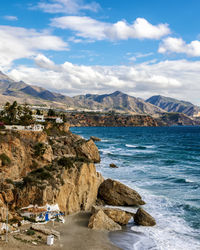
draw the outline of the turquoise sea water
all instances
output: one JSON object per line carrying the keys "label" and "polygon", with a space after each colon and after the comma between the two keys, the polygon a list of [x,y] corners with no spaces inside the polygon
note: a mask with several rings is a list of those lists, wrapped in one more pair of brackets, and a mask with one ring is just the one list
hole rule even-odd
{"label": "turquoise sea water", "polygon": [[[141,128],[137,127],[127,128],[89,127],[91,128],[72,128],[71,131],[81,135],[87,139],[92,135],[101,138],[102,142],[97,142],[101,155],[101,163],[97,165],[97,170],[101,172],[104,177],[109,177],[113,179],[117,179],[138,191],[146,202],[144,209],[154,216],[157,222],[156,227],[138,227],[133,225],[133,221],[129,226],[130,233],[127,239],[131,241],[130,237],[137,238],[137,242],[131,245],[131,248],[126,247],[121,242],[123,249],[142,249],[185,250],[200,249],[200,127],[147,127]],[[109,163],[114,163],[119,166],[118,170],[109,168]]]}

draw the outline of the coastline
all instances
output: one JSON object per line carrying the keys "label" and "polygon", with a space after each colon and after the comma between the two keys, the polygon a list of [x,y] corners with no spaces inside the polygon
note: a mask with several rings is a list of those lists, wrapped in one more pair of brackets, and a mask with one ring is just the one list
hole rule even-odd
{"label": "coastline", "polygon": [[17,250],[15,249],[27,250],[27,248],[34,249],[42,250],[46,250],[50,248],[56,250],[64,249],[75,250],[79,249],[84,250],[118,250],[122,249],[116,246],[115,246],[113,241],[110,240],[109,233],[108,231],[98,231],[92,230],[87,227],[89,219],[91,214],[87,212],[80,212],[75,214],[69,215],[65,217],[65,224],[55,223],[54,227],[51,221],[46,226],[47,228],[53,226],[54,229],[60,232],[60,240],[55,238],[55,243],[53,246],[43,245],[42,244],[34,245],[30,243],[28,244],[24,242],[16,240],[13,236],[14,234],[9,235],[9,239],[8,243],[1,241],[0,244],[0,250]]}

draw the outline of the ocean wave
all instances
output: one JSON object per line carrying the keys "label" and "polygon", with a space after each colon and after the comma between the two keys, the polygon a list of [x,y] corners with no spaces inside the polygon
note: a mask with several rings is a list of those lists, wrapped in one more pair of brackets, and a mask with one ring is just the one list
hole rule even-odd
{"label": "ocean wave", "polygon": [[101,139],[101,142],[109,142],[109,140],[105,139]]}
{"label": "ocean wave", "polygon": [[153,145],[139,145],[125,144],[125,146],[129,148],[133,148],[143,150],[151,148],[155,148],[155,146]]}

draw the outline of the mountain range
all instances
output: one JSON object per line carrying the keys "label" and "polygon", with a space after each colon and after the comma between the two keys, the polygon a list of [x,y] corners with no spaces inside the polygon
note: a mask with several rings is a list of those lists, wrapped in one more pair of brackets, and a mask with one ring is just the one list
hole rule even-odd
{"label": "mountain range", "polygon": [[4,105],[6,101],[10,101],[16,100],[20,103],[25,103],[41,105],[45,105],[49,106],[53,108],[59,108],[77,110],[98,110],[103,112],[114,111],[121,113],[138,114],[147,114],[153,116],[161,116],[168,112],[176,112],[183,113],[191,117],[199,112],[200,112],[200,107],[196,106],[191,103],[177,100],[172,98],[161,96],[153,96],[146,100],[139,98],[133,97],[119,91],[109,94],[98,95],[92,94],[80,95],[72,97],[53,92],[43,88],[36,86],[27,84],[22,81],[17,82],[13,80],[6,75],[0,72],[0,103]]}

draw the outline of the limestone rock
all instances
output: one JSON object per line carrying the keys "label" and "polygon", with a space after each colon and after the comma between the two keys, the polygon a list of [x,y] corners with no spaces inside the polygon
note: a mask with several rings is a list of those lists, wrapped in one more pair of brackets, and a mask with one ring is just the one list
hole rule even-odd
{"label": "limestone rock", "polygon": [[[30,131],[10,131],[5,134],[1,139],[0,144],[0,154],[4,154],[8,156],[11,162],[8,166],[0,166],[0,170],[4,172],[3,177],[4,179],[8,178],[9,179],[16,180],[21,178],[25,176],[32,170],[33,162],[37,164],[37,168],[46,165],[50,163],[53,157],[51,148],[48,144],[48,140],[46,132]],[[41,158],[37,160],[34,154],[34,146],[39,143],[45,144],[47,149],[44,155],[44,158]]]}
{"label": "limestone rock", "polygon": [[121,225],[125,225],[128,224],[128,223],[132,216],[132,214],[127,212],[120,209],[114,208],[110,208],[98,206],[93,206],[92,209],[92,213],[95,213],[101,209],[107,216],[117,223]]}
{"label": "limestone rock", "polygon": [[14,199],[13,193],[11,189],[8,189],[4,191],[3,190],[2,194],[6,203],[9,203],[13,201]]}
{"label": "limestone rock", "polygon": [[[31,204],[42,206],[47,204],[58,204],[61,211],[66,212],[66,214],[69,214],[83,210],[86,211],[90,211],[93,205],[95,204],[98,192],[99,185],[102,183],[103,179],[102,175],[96,172],[96,166],[92,163],[74,162],[71,166],[66,169],[61,169],[56,171],[56,176],[52,179],[43,181],[43,186],[38,185],[29,183],[21,189],[17,190],[16,200],[15,202],[17,207],[25,207]],[[54,185],[52,185],[52,180],[56,181]],[[62,181],[61,183],[60,178]]]}
{"label": "limestone rock", "polygon": [[64,123],[60,125],[59,126],[59,130],[66,133],[69,132],[70,124],[65,122],[66,123]]}
{"label": "limestone rock", "polygon": [[101,139],[95,136],[91,136],[90,139],[94,141],[101,141]]}
{"label": "limestone rock", "polygon": [[101,230],[107,230],[112,231],[121,230],[121,226],[108,217],[103,211],[103,210],[100,209],[100,210],[93,214],[90,219],[89,222],[88,227],[92,229]]}
{"label": "limestone rock", "polygon": [[139,208],[136,213],[134,217],[134,220],[136,224],[144,226],[152,226],[156,225],[156,222],[154,218],[143,209],[141,208]]}
{"label": "limestone rock", "polygon": [[145,204],[145,203],[141,198],[141,197],[136,191],[121,183],[117,181],[111,179],[107,179],[100,185],[99,190],[99,197],[104,200],[107,204],[115,206],[136,206]]}
{"label": "limestone rock", "polygon": [[98,149],[93,140],[89,139],[91,140],[86,141],[82,139],[83,140],[80,140],[76,143],[75,148],[76,151],[78,156],[85,157],[89,160],[95,163],[99,163],[100,161],[100,155]]}
{"label": "limestone rock", "polygon": [[118,168],[118,166],[113,163],[112,162],[109,166],[111,167],[109,168]]}

